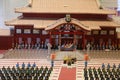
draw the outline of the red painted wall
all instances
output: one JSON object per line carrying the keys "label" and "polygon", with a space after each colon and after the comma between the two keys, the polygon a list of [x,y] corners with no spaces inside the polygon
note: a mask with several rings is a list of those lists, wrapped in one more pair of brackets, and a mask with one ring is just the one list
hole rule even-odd
{"label": "red painted wall", "polygon": [[[14,40],[16,44],[16,41],[18,44],[18,38],[21,37],[22,37],[24,42],[26,42],[28,37],[31,37],[34,44],[36,42],[36,38],[40,38],[42,43],[42,41],[45,42],[45,39],[48,38],[48,40],[50,36],[48,35],[42,35],[42,30],[44,29],[38,29],[40,30],[40,34],[33,34],[32,32],[34,28],[32,27],[34,26],[25,26],[27,25],[22,26],[18,25],[20,26],[15,26]],[[94,32],[92,31],[91,30],[92,35],[87,35],[84,37],[88,40],[92,41],[93,38],[95,41],[99,41],[99,39],[103,39],[106,43],[108,40],[109,39],[110,39],[115,42],[116,38],[117,40],[116,31],[114,35],[109,35],[109,30],[114,30],[115,32],[115,28],[105,27],[101,27],[101,30],[106,30],[107,32],[107,34],[105,35],[101,35],[100,33],[100,29],[99,32],[97,35],[92,33]],[[31,30],[31,34],[24,34],[23,31],[24,33],[24,29],[30,29]],[[16,29],[21,29],[22,31],[23,32],[20,34],[16,34]],[[53,41],[55,40],[51,39],[53,40],[52,43],[55,43]]]}
{"label": "red painted wall", "polygon": [[6,50],[12,48],[13,36],[0,36],[0,49],[2,50]]}
{"label": "red painted wall", "polygon": [[[14,38],[14,42],[17,43],[18,43],[19,39],[18,41],[19,37],[23,38],[23,41],[26,42],[28,37],[32,38],[32,42],[35,43],[36,42],[36,38],[40,38],[41,39],[41,43],[42,41],[45,42],[45,39],[50,37],[48,36],[50,35],[42,35],[42,30],[44,29],[38,29],[40,30],[40,34],[33,34],[33,28],[34,30],[33,26],[25,26],[27,25],[22,26],[18,25],[19,26],[15,26]],[[24,29],[30,29],[31,31],[31,33],[29,34],[24,34]],[[22,33],[21,34],[17,34],[16,31],[16,29],[21,29],[22,31]]]}

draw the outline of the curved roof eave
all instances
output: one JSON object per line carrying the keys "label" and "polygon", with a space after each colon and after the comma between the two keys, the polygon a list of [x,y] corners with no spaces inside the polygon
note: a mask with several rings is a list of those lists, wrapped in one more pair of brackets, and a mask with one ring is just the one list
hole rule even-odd
{"label": "curved roof eave", "polygon": [[[56,21],[56,22],[46,27],[45,30],[50,30],[56,27],[61,24],[67,23],[65,20],[65,18],[62,18]],[[85,24],[80,23],[80,21],[76,19],[72,18],[70,23],[75,24],[84,29],[90,31],[92,29],[88,26],[83,25]]]}

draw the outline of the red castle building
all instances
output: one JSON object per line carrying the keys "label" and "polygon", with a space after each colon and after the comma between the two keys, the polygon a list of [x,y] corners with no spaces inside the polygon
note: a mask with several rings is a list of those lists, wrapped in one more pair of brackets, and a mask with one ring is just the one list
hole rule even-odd
{"label": "red castle building", "polygon": [[10,26],[14,26],[14,33],[13,37],[11,41],[12,41],[14,47],[18,47],[19,45],[23,45],[25,48],[25,45],[32,47],[33,46],[40,46],[40,48],[45,48],[47,47],[47,43],[50,42],[52,46],[53,49],[58,48],[59,45],[62,51],[63,50],[73,50],[77,48],[78,49],[86,49],[86,45],[89,43],[91,45],[90,49],[113,49],[117,48],[118,49],[120,48],[119,43],[120,45],[119,37],[116,31],[116,28],[120,26],[112,21],[108,16],[109,15],[115,15],[116,13],[115,11],[111,10],[107,10],[102,8],[100,4],[99,0],[31,0],[30,4],[28,6],[20,8],[16,8],[15,11],[17,13],[21,13],[23,14],[15,19],[8,21],[5,22],[6,25]]}

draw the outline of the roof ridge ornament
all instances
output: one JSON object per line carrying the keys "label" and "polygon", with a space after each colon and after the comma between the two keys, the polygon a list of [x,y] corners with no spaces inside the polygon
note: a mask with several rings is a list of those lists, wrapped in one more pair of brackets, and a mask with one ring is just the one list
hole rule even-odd
{"label": "roof ridge ornament", "polygon": [[71,22],[71,15],[70,14],[66,14],[65,21],[67,22]]}

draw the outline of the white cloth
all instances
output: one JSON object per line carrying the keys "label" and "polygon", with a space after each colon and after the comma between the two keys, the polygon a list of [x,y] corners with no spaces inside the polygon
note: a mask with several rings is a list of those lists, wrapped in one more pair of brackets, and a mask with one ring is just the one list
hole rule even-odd
{"label": "white cloth", "polygon": [[92,46],[88,43],[86,47],[87,47],[87,51],[91,50],[90,49],[90,46]]}
{"label": "white cloth", "polygon": [[53,46],[49,43],[47,44],[48,48],[48,54],[52,53],[51,52],[51,48]]}
{"label": "white cloth", "polygon": [[58,48],[60,52],[60,44],[58,47]]}

